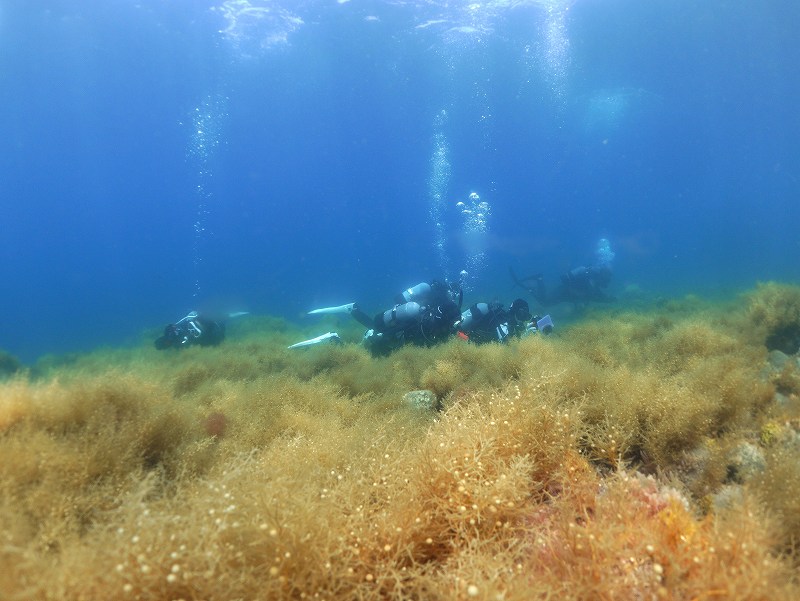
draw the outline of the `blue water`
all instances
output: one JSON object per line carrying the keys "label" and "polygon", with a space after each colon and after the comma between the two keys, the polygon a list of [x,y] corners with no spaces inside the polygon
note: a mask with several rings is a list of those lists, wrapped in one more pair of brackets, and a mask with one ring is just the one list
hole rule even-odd
{"label": "blue water", "polygon": [[[0,347],[29,362],[42,355],[139,342],[145,333],[204,305],[300,318],[309,308],[358,300],[377,311],[405,286],[434,277],[457,278],[463,268],[471,300],[513,299],[508,269],[551,276],[590,260],[597,238],[607,237],[616,251],[614,287],[619,291],[636,287],[648,295],[729,294],[769,279],[800,284],[800,36],[800,4],[794,0],[668,0],[408,1],[126,0],[0,1],[0,282]],[[474,191],[486,205],[470,219],[462,211]]]}

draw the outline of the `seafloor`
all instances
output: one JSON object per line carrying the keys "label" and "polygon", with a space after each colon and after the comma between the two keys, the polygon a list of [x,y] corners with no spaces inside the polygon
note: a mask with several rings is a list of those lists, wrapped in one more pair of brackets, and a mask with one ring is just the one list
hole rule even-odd
{"label": "seafloor", "polygon": [[285,346],[334,326],[356,341],[359,333],[346,322],[302,330],[274,318],[245,317],[231,324],[228,338],[220,347],[158,353],[147,336],[137,348],[48,357],[25,369],[2,356],[0,390],[0,590],[2,599],[147,599],[222,600],[339,599],[634,600],[800,599],[800,552],[800,288],[770,282],[725,303],[688,298],[594,312],[548,337],[533,336],[505,345],[474,346],[458,339],[436,348],[405,348],[386,358],[372,358],[355,343],[290,351]]}

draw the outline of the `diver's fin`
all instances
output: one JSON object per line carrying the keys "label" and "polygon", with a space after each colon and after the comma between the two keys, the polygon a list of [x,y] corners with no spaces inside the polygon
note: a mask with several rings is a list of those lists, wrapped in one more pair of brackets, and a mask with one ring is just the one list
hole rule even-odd
{"label": "diver's fin", "polygon": [[509,272],[512,279],[515,284],[516,285],[522,288],[527,289],[527,287],[522,283],[513,270],[513,268],[509,266]]}
{"label": "diver's fin", "polygon": [[228,318],[230,319],[240,317],[242,316],[249,315],[249,312],[245,311],[240,311],[236,312],[232,312],[228,314]]}
{"label": "diver's fin", "polygon": [[348,314],[352,312],[355,307],[356,303],[349,303],[347,304],[338,306],[321,308],[312,310],[308,312],[308,315],[329,314]]}
{"label": "diver's fin", "polygon": [[335,343],[340,343],[342,342],[338,334],[334,332],[329,332],[311,339],[296,343],[286,348],[290,349],[299,348],[314,345],[328,341]]}
{"label": "diver's fin", "polygon": [[518,278],[518,277],[513,270],[513,268],[509,267],[509,271],[512,279],[516,285],[522,288],[531,292],[533,291],[532,286],[526,285],[526,282],[535,282],[542,279],[542,274],[540,273],[535,274],[522,278]]}

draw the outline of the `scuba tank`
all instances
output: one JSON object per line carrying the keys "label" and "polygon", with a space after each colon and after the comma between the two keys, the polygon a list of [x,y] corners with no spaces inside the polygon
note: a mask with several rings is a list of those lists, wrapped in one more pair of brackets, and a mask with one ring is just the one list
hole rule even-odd
{"label": "scuba tank", "polygon": [[389,327],[407,324],[420,318],[424,311],[424,307],[418,303],[414,301],[396,305],[391,309],[384,312],[382,317],[382,321],[385,326]]}
{"label": "scuba tank", "polygon": [[482,303],[477,303],[462,313],[460,322],[459,323],[459,329],[463,331],[468,331],[473,327],[474,322],[483,318],[489,314],[489,307],[487,303],[481,302]]}
{"label": "scuba tank", "polygon": [[406,303],[413,300],[425,300],[431,294],[431,285],[425,282],[423,282],[407,289],[397,296],[396,300],[398,304]]}

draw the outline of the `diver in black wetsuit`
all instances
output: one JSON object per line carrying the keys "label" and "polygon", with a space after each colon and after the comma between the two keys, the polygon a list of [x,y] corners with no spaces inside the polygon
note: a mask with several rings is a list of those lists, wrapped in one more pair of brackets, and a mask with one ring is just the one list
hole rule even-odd
{"label": "diver in black wetsuit", "polygon": [[[454,333],[454,324],[460,319],[463,294],[459,285],[446,283],[435,280],[429,283],[423,282],[407,289],[397,296],[393,307],[372,317],[366,313],[355,303],[312,310],[309,315],[349,314],[367,328],[362,341],[374,356],[384,356],[406,344],[429,346],[444,341]],[[330,333],[290,346],[290,348],[299,348],[338,338],[338,334]]]}
{"label": "diver in black wetsuit", "polygon": [[541,332],[546,335],[552,332],[554,325],[549,315],[542,317],[538,316],[531,316],[528,303],[523,299],[515,299],[507,310],[500,302],[484,303],[476,303],[462,313],[460,321],[455,324],[459,336],[477,344],[492,342],[506,342],[513,337],[519,337],[528,333]]}
{"label": "diver in black wetsuit", "polygon": [[549,291],[546,287],[542,275],[538,274],[524,278],[519,279],[510,267],[511,277],[515,283],[525,289],[543,306],[549,306],[564,302],[571,302],[580,304],[588,302],[610,302],[616,299],[605,291],[612,278],[611,262],[615,255],[611,250],[608,240],[600,239],[596,252],[596,262],[590,265],[577,267],[562,275],[559,283]]}
{"label": "diver in black wetsuit", "polygon": [[500,302],[476,303],[462,313],[461,318],[456,325],[457,330],[460,336],[478,344],[489,342],[506,342],[510,337],[522,335],[531,319],[528,303],[522,299],[516,299],[507,310]]}
{"label": "diver in black wetsuit", "polygon": [[[589,302],[610,302],[616,299],[605,291],[611,279],[612,273],[610,267],[593,265],[577,267],[562,275],[561,280],[555,287],[548,291],[540,274],[517,282],[528,290],[542,306],[549,306],[564,302],[582,303]],[[535,285],[531,286],[532,281]]]}
{"label": "diver in black wetsuit", "polygon": [[199,315],[195,310],[173,324],[165,326],[164,334],[154,341],[155,349],[162,350],[172,348],[179,349],[191,346],[215,346],[221,343],[225,337],[225,327],[224,322]]}
{"label": "diver in black wetsuit", "polygon": [[447,340],[454,331],[453,324],[459,320],[463,295],[460,287],[435,280],[429,283],[423,282],[406,290],[395,298],[396,304],[390,309],[378,314],[372,318],[354,305],[350,314],[368,329],[364,336],[364,344],[374,356],[384,356],[406,344],[429,346]]}

